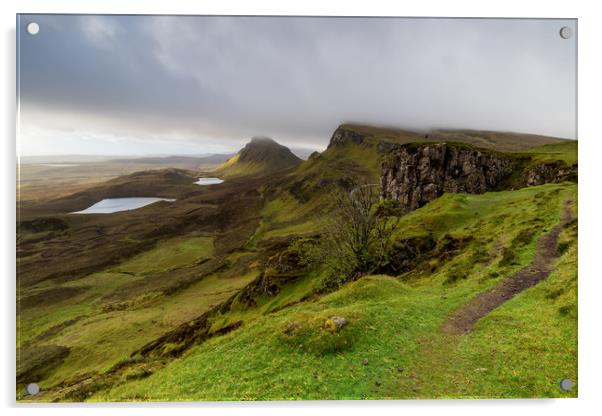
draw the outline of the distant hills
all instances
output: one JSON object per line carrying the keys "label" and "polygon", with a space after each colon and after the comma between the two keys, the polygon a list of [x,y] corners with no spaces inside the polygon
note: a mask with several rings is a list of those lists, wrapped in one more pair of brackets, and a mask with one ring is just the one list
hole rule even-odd
{"label": "distant hills", "polygon": [[166,155],[131,157],[133,156],[85,155],[61,155],[39,156],[22,156],[19,163],[26,164],[44,164],[75,163],[125,165],[156,165],[170,167],[176,167],[186,169],[195,169],[199,167],[205,167],[222,163],[229,158],[233,156],[233,152],[224,154],[177,155]]}
{"label": "distant hills", "polygon": [[150,164],[160,164],[173,163],[177,164],[194,162],[195,163],[201,162],[202,163],[222,163],[233,155],[231,154],[211,154],[213,155],[201,156],[167,156],[145,157],[126,159],[118,159],[122,162],[134,162]]}
{"label": "distant hills", "polygon": [[119,159],[114,162],[121,163],[132,163],[154,165],[176,167],[183,169],[196,169],[219,165],[232,156],[232,154],[211,154],[213,155],[199,156],[166,156],[146,157],[127,159]]}

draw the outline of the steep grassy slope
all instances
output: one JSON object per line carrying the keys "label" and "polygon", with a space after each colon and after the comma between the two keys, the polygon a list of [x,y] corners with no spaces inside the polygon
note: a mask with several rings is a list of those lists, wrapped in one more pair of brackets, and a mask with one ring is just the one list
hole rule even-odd
{"label": "steep grassy slope", "polygon": [[[243,327],[227,335],[207,341],[148,378],[127,383],[97,394],[92,400],[204,400],[459,397],[546,397],[575,396],[577,391],[563,392],[558,387],[559,380],[566,377],[576,380],[576,222],[571,223],[563,233],[557,270],[544,283],[522,293],[479,322],[473,333],[465,337],[446,336],[439,330],[449,314],[476,294],[486,290],[531,261],[538,238],[559,222],[564,200],[576,201],[576,185],[564,183],[479,195],[447,195],[403,217],[397,238],[401,240],[415,236],[430,235],[468,241],[464,246],[426,260],[417,268],[396,278],[387,276],[368,276],[347,285],[335,293],[245,321]],[[334,317],[344,317],[349,323],[336,331],[327,322]],[[245,318],[239,311],[236,319]]]}
{"label": "steep grassy slope", "polygon": [[328,220],[329,200],[334,189],[349,189],[357,182],[375,183],[378,177],[379,165],[379,157],[376,147],[348,144],[331,148],[320,154],[312,157],[272,186],[263,190],[264,207],[261,211],[262,222],[250,242],[251,247],[262,240],[293,235],[305,235],[314,233],[322,229]]}

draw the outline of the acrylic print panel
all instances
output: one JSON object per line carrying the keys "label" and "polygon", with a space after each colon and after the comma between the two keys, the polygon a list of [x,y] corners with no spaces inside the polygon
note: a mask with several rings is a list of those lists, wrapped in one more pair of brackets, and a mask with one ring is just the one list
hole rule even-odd
{"label": "acrylic print panel", "polygon": [[19,15],[18,20],[18,136],[19,164],[17,242],[17,401],[38,402],[102,401],[192,401],[577,397],[577,243],[576,20],[498,19],[61,15]]}

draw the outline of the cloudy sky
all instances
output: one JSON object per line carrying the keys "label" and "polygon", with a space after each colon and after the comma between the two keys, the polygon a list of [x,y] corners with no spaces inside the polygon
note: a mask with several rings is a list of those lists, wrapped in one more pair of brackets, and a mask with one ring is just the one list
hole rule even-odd
{"label": "cloudy sky", "polygon": [[[253,135],[267,135],[288,146],[324,149],[335,127],[344,122],[358,122],[414,129],[459,128],[517,131],[575,139],[576,37],[565,40],[558,35],[561,26],[577,27],[574,20],[515,20],[355,18],[298,18],[241,17],[21,15],[18,29],[19,121],[19,147],[21,155],[76,154],[130,155],[139,154],[194,154],[235,151]],[[34,20],[41,27],[38,35],[27,34],[26,25]]]}

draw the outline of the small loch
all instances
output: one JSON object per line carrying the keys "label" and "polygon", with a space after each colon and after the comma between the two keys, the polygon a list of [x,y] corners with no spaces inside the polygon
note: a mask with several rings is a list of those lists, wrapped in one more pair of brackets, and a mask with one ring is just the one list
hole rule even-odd
{"label": "small loch", "polygon": [[160,201],[172,202],[176,200],[174,199],[150,197],[127,197],[125,198],[110,198],[104,199],[96,203],[84,210],[70,213],[73,214],[107,214],[116,212],[134,210],[151,204]]}
{"label": "small loch", "polygon": [[216,177],[207,177],[203,178],[199,178],[195,183],[195,184],[203,186],[206,185],[210,185],[219,184],[223,182],[225,182],[221,179]]}

